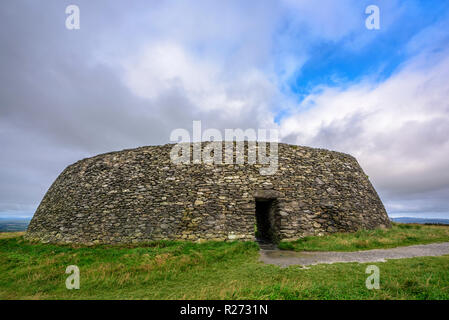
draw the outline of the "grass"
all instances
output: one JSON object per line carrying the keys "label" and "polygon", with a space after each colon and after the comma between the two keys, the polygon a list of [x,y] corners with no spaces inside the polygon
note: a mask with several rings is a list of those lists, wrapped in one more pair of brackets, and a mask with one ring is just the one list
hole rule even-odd
{"label": "grass", "polygon": [[337,233],[320,237],[316,236],[306,237],[290,242],[280,242],[279,249],[301,251],[353,251],[393,247],[440,242],[449,242],[449,226],[443,225],[429,225],[403,224],[393,223],[392,228],[388,229],[363,230],[353,233]]}
{"label": "grass", "polygon": [[[353,263],[311,266],[308,270],[297,266],[285,268],[264,264],[258,261],[258,245],[251,242],[216,242],[196,243],[160,241],[139,245],[76,247],[67,245],[35,244],[25,241],[20,233],[0,234],[0,299],[449,299],[449,256],[393,260],[383,263],[375,263],[380,269],[380,290],[368,290],[365,286],[367,264]],[[68,290],[65,286],[67,265],[77,265],[80,270],[80,290]]]}

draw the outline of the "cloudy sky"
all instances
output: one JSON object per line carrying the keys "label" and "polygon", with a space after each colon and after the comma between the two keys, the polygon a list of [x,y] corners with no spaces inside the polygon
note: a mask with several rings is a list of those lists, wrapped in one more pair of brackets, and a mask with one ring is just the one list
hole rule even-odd
{"label": "cloudy sky", "polygon": [[[449,2],[445,0],[412,1],[378,0],[304,0],[210,1],[40,0],[3,0],[0,10],[0,216],[31,216],[51,183],[66,166],[80,159],[100,153],[145,145],[168,144],[171,131],[178,128],[192,129],[192,120],[202,120],[202,128],[278,128],[283,142],[326,148],[349,153],[356,156],[378,191],[390,216],[449,217]],[[380,30],[367,30],[365,8],[376,4],[380,9]],[[66,29],[66,7],[73,4],[80,8],[80,30]]]}

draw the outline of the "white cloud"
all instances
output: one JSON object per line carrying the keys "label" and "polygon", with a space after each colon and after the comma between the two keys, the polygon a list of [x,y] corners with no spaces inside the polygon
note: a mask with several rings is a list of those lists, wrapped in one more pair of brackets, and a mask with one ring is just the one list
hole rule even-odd
{"label": "white cloud", "polygon": [[124,81],[133,93],[143,98],[154,100],[172,90],[176,90],[184,95],[194,109],[199,112],[205,112],[214,111],[226,117],[237,117],[249,109],[256,109],[271,119],[272,115],[269,112],[269,104],[277,93],[276,84],[270,81],[267,75],[252,66],[242,70],[237,70],[229,75],[225,62],[195,55],[186,48],[174,43],[166,42],[158,42],[146,46],[138,56],[127,59],[124,63]]}
{"label": "white cloud", "polygon": [[[449,56],[447,52],[421,54],[411,60],[398,72],[380,84],[372,83],[369,79],[346,89],[332,88],[324,88],[318,93],[309,95],[299,106],[301,111],[283,120],[281,124],[281,135],[287,140],[300,144],[327,148],[350,153],[357,157],[365,170],[385,197],[393,203],[403,198],[405,194],[412,195],[422,194],[449,186],[449,108],[449,103],[447,99],[449,95]],[[444,202],[444,198],[440,197],[440,201]]]}

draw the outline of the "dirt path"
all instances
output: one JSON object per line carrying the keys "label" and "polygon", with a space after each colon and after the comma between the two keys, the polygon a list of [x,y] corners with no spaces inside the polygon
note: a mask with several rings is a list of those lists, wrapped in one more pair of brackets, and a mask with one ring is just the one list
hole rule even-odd
{"label": "dirt path", "polygon": [[278,250],[260,248],[260,261],[270,264],[275,264],[284,267],[291,265],[304,265],[329,264],[339,262],[358,262],[362,263],[371,262],[384,262],[388,259],[396,259],[429,256],[439,256],[449,254],[449,242],[422,245],[418,245],[388,249],[378,249],[362,251],[348,252],[301,252]]}

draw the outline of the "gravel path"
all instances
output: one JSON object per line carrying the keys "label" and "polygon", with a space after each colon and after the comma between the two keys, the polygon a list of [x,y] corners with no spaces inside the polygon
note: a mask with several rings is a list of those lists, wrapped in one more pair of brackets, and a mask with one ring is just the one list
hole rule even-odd
{"label": "gravel path", "polygon": [[274,264],[283,267],[291,265],[301,265],[330,264],[338,262],[358,262],[362,263],[371,262],[384,262],[388,259],[396,259],[429,256],[439,256],[449,254],[449,242],[437,243],[423,245],[419,245],[400,247],[389,249],[379,249],[350,252],[301,252],[278,250],[260,248],[260,261],[270,264]]}

